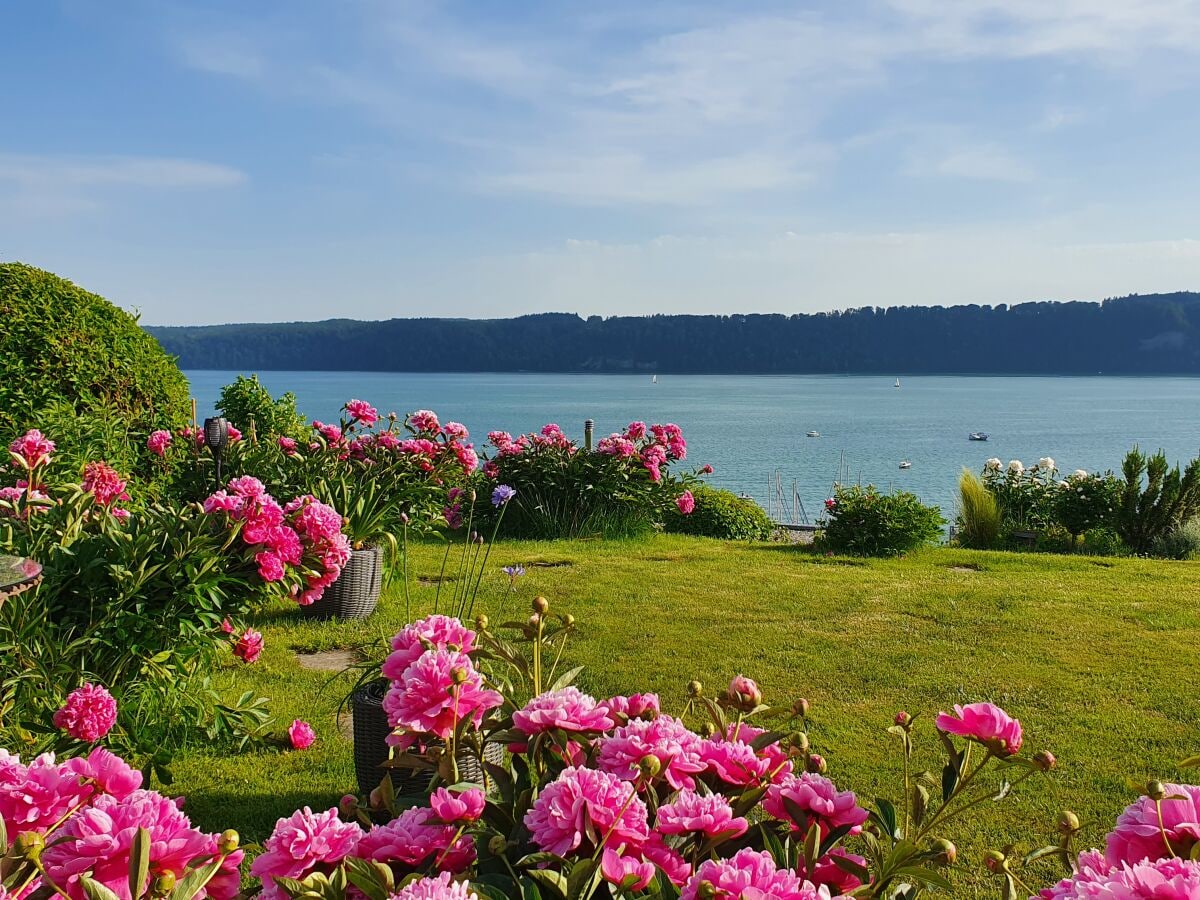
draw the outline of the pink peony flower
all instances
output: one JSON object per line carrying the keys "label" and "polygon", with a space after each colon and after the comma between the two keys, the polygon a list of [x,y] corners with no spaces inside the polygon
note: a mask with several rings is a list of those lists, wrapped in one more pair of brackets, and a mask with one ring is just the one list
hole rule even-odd
{"label": "pink peony flower", "polygon": [[226,634],[231,634],[236,630],[230,619],[227,617],[222,620],[219,627],[222,632]]}
{"label": "pink peony flower", "polygon": [[105,736],[115,724],[117,716],[117,706],[113,697],[103,686],[86,683],[69,694],[64,705],[53,716],[53,725],[78,740],[92,743]]}
{"label": "pink peony flower", "polygon": [[124,800],[141,786],[143,778],[141,772],[133,769],[121,758],[101,747],[96,747],[91,750],[87,757],[76,757],[66,761],[61,767],[63,771],[85,781],[93,793],[112,796],[119,800]]}
{"label": "pink peony flower", "polygon": [[1200,900],[1200,862],[1174,858],[1133,862],[1124,861],[1114,866],[1105,861],[1097,851],[1080,854],[1076,874],[1041,892],[1037,896],[1043,900]]}
{"label": "pink peony flower", "polygon": [[310,747],[316,741],[316,735],[314,730],[307,722],[297,719],[288,728],[288,738],[293,749],[298,750],[304,750]]}
{"label": "pink peony flower", "polygon": [[652,720],[636,719],[617,729],[601,743],[596,763],[600,769],[631,781],[638,777],[640,760],[649,755],[655,756],[661,764],[661,776],[674,789],[695,789],[694,775],[704,771],[706,766],[700,755],[702,739],[677,719],[669,716],[660,716]]}
{"label": "pink peony flower", "polygon": [[164,458],[167,447],[171,444],[173,437],[170,431],[164,430],[156,430],[150,434],[147,440],[147,447],[149,451]]}
{"label": "pink peony flower", "polygon": [[314,814],[309,807],[305,807],[286,819],[279,819],[271,835],[264,844],[265,852],[253,861],[249,872],[263,881],[263,900],[287,900],[287,895],[275,881],[275,877],[302,878],[319,867],[335,865],[354,852],[364,834],[358,824],[339,821],[337,809]]}
{"label": "pink peony flower", "polygon": [[631,441],[635,441],[640,440],[646,436],[647,431],[646,424],[641,421],[633,421],[625,428],[624,436]]}
{"label": "pink peony flower", "polygon": [[461,792],[452,792],[445,788],[438,788],[430,797],[431,809],[438,819],[445,824],[467,824],[477,821],[481,816],[485,807],[485,796],[482,790],[472,788]]}
{"label": "pink peony flower", "polygon": [[696,900],[700,896],[701,886],[706,884],[705,895],[716,900],[733,900],[738,897],[750,900],[830,900],[828,888],[818,888],[786,869],[778,869],[769,852],[745,848],[731,858],[704,861],[682,890],[680,900]]}
{"label": "pink peony flower", "polygon": [[746,712],[751,712],[762,703],[763,696],[761,690],[755,681],[744,675],[737,675],[731,681],[726,693],[727,700],[736,707]]}
{"label": "pink peony flower", "polygon": [[24,466],[29,469],[48,463],[55,448],[55,443],[47,438],[37,429],[30,429],[26,434],[12,442],[9,446],[10,452],[16,455]]}
{"label": "pink peony flower", "polygon": [[676,887],[682,887],[692,875],[692,867],[678,851],[668,846],[659,832],[651,832],[648,839],[640,844],[638,849],[643,857],[657,866]]}
{"label": "pink peony flower", "polygon": [[476,633],[465,626],[456,618],[435,614],[405,626],[391,641],[392,652],[385,661],[382,668],[383,676],[394,680],[400,678],[406,669],[428,649],[453,649],[469,654],[475,650]]}
{"label": "pink peony flower", "polygon": [[750,744],[739,741],[730,741],[714,739],[702,742],[699,753],[700,759],[704,762],[708,771],[727,784],[738,786],[748,786],[758,784],[768,777],[772,770],[771,763],[757,753]]}
{"label": "pink peony flower", "polygon": [[468,835],[461,835],[457,826],[430,822],[431,814],[429,809],[415,807],[405,811],[388,824],[374,827],[360,840],[353,854],[356,858],[389,864],[396,875],[403,875],[427,864],[436,864],[437,869],[458,874],[467,870],[477,860],[473,839]]}
{"label": "pink peony flower", "polygon": [[836,847],[816,862],[811,873],[805,871],[803,857],[801,857],[797,870],[798,874],[819,887],[824,887],[839,895],[846,895],[863,884],[859,878],[843,869],[834,862],[834,857],[840,857],[864,867],[868,864],[865,858],[848,852],[840,847]]}
{"label": "pink peony flower", "polygon": [[[126,792],[132,780],[107,760],[112,755],[103,750],[105,756],[97,756],[95,750],[88,758],[57,765],[54,755],[49,753],[36,757],[28,766],[21,764],[19,757],[0,749],[0,814],[10,839],[23,832],[45,832],[99,791],[104,791],[111,785],[113,792]],[[140,784],[140,776],[130,790]]]}
{"label": "pink peony flower", "polygon": [[461,441],[466,440],[469,436],[469,432],[465,425],[460,423],[451,421],[444,424],[442,431],[449,440],[456,441]]}
{"label": "pink peony flower", "polygon": [[389,900],[478,900],[478,896],[471,890],[466,882],[452,880],[450,871],[441,871],[438,876],[418,879],[407,884],[397,892],[391,895]]}
{"label": "pink peony flower", "polygon": [[698,470],[702,474],[714,474],[714,467],[710,464],[705,464]]}
{"label": "pink peony flower", "polygon": [[126,482],[120,478],[119,473],[105,462],[90,462],[85,465],[81,486],[83,491],[92,493],[98,506],[106,507],[118,500],[125,500],[130,499],[125,492]]}
{"label": "pink peony flower", "polygon": [[265,582],[275,582],[282,581],[287,574],[282,560],[277,553],[263,550],[255,555],[255,561],[257,565],[259,577]]}
{"label": "pink peony flower", "polygon": [[[150,878],[169,872],[181,880],[192,862],[209,860],[217,851],[218,836],[196,830],[174,801],[152,791],[137,790],[123,800],[103,795],[68,820],[43,852],[42,861],[49,878],[76,900],[86,897],[79,878],[85,873],[124,900],[130,900],[129,872],[132,843],[139,827],[150,831]],[[238,870],[243,854],[236,850],[223,861],[219,873],[197,897],[210,897],[222,900],[236,896],[240,887]]]}
{"label": "pink peony flower", "polygon": [[[789,775],[769,788],[763,800],[763,810],[774,818],[791,822],[793,831],[806,835],[814,821],[818,823],[823,837],[831,830],[844,825],[851,825],[850,834],[858,834],[870,814],[858,805],[856,796],[852,791],[839,792],[833,782],[821,775],[806,772],[799,775]],[[794,817],[796,810],[803,814],[803,821],[797,821]]]}
{"label": "pink peony flower", "polygon": [[242,434],[240,430],[231,424],[227,426],[227,437],[230,444],[242,440]]}
{"label": "pink peony flower", "polygon": [[610,846],[606,846],[601,857],[601,874],[604,880],[626,891],[641,891],[649,885],[656,875],[656,868],[654,864],[643,860],[633,855],[623,855]]}
{"label": "pink peony flower", "polygon": [[597,708],[605,711],[615,724],[623,724],[632,718],[653,718],[660,714],[661,710],[660,700],[657,694],[648,693],[625,696],[618,695],[599,702]]}
{"label": "pink peony flower", "polygon": [[1165,797],[1160,803],[1162,818],[1162,830],[1159,825],[1157,809],[1153,800],[1144,796],[1126,808],[1118,818],[1113,830],[1107,837],[1105,858],[1110,865],[1133,864],[1147,859],[1154,860],[1167,856],[1166,845],[1168,840],[1175,855],[1187,858],[1200,840],[1200,786],[1172,784],[1165,784]]}
{"label": "pink peony flower", "polygon": [[368,427],[375,424],[379,418],[378,410],[365,401],[353,399],[345,403],[345,410],[350,418],[354,421]]}
{"label": "pink peony flower", "polygon": [[290,455],[295,453],[297,449],[297,441],[291,437],[281,436],[277,440],[278,446],[286,453]]}
{"label": "pink peony flower", "polygon": [[603,455],[625,457],[631,457],[636,451],[636,446],[633,441],[619,434],[613,434],[600,440],[597,445],[597,452]]}
{"label": "pink peony flower", "polygon": [[545,693],[533,699],[522,709],[513,714],[513,725],[529,736],[556,729],[572,732],[602,732],[613,728],[616,723],[592,697],[581,692],[573,686]]}
{"label": "pink peony flower", "polygon": [[685,515],[689,515],[694,511],[696,504],[694,496],[690,490],[686,490],[677,497],[675,503],[681,514]]}
{"label": "pink peony flower", "polygon": [[236,642],[233,649],[233,654],[247,663],[254,663],[258,658],[264,646],[264,640],[261,633],[253,629],[246,629]]}
{"label": "pink peony flower", "polygon": [[606,772],[573,766],[565,769],[556,780],[543,788],[524,820],[534,842],[540,849],[564,856],[580,848],[587,841],[590,849],[594,849],[597,840],[607,838],[606,845],[639,844],[648,838],[647,811],[645,804],[633,794],[633,786]]}
{"label": "pink peony flower", "polygon": [[1002,709],[987,702],[954,707],[955,714],[938,713],[935,727],[944,732],[961,736],[981,743],[997,756],[1009,756],[1019,752],[1023,738],[1020,722],[1012,718]]}
{"label": "pink peony flower", "polygon": [[437,415],[433,412],[429,410],[417,410],[409,415],[408,422],[418,433],[437,434],[441,431],[440,424]]}
{"label": "pink peony flower", "polygon": [[459,651],[440,649],[427,651],[406,669],[401,679],[394,682],[384,700],[384,709],[392,726],[445,739],[455,730],[460,722],[469,720],[479,729],[485,712],[503,704],[503,696],[496,691],[485,688],[483,676],[474,667],[469,656]]}
{"label": "pink peony flower", "polygon": [[740,836],[748,830],[748,823],[745,818],[735,817],[729,801],[720,795],[701,795],[689,790],[683,790],[672,801],[659,807],[655,826],[657,831],[669,835],[678,835],[699,832],[710,838],[720,836],[727,838]]}

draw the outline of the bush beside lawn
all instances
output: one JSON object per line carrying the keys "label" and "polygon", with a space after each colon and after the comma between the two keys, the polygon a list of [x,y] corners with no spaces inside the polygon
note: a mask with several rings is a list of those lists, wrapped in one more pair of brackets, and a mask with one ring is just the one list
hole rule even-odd
{"label": "bush beside lawn", "polygon": [[[1050,836],[1059,808],[1072,807],[1086,823],[1081,846],[1093,846],[1148,779],[1187,780],[1175,765],[1200,745],[1195,648],[1200,631],[1200,611],[1191,598],[1200,579],[1200,563],[934,549],[891,561],[828,557],[782,544],[743,545],[678,535],[636,541],[508,543],[496,547],[480,604],[493,621],[524,616],[535,593],[577,618],[578,636],[567,645],[569,662],[587,665],[579,683],[598,696],[634,689],[659,691],[665,712],[679,713],[689,678],[716,688],[740,672],[757,678],[769,700],[784,704],[802,695],[813,703],[813,747],[830,762],[830,775],[869,798],[894,789],[899,763],[896,740],[883,731],[898,709],[921,715],[916,766],[933,765],[938,753],[930,716],[952,704],[991,699],[1022,720],[1030,747],[1052,749],[1060,767],[1038,787],[959,826],[964,897],[985,881],[977,865],[982,851],[1016,837],[1032,842]],[[226,668],[218,677],[229,686],[269,695],[280,727],[298,717],[314,724],[319,742],[305,753],[185,754],[176,759],[173,792],[188,796],[188,811],[201,828],[238,827],[249,841],[265,839],[276,819],[305,804],[326,809],[354,786],[350,742],[340,735],[334,714],[350,680],[300,668],[292,652],[352,648],[394,635],[405,622],[399,586],[387,592],[377,613],[364,623],[303,622],[293,606],[278,602],[259,619],[267,647],[256,665]],[[442,558],[437,544],[412,547],[413,607],[430,612],[437,572]],[[527,570],[512,594],[500,567],[517,562]]]}

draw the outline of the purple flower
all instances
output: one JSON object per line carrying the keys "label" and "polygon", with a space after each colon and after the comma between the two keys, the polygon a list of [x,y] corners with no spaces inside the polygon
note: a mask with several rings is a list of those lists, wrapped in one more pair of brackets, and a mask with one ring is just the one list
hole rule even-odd
{"label": "purple flower", "polygon": [[510,486],[501,484],[496,487],[493,491],[491,501],[494,507],[499,508],[506,504],[516,493],[516,490]]}
{"label": "purple flower", "polygon": [[503,567],[502,571],[512,578],[523,576],[525,572],[524,568],[519,565],[511,565]]}

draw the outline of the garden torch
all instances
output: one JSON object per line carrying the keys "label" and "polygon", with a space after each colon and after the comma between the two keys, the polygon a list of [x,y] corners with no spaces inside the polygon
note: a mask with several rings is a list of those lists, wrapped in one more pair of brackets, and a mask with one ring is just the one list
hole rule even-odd
{"label": "garden torch", "polygon": [[223,417],[210,417],[205,419],[204,426],[204,441],[207,447],[212,451],[215,460],[217,484],[219,488],[222,481],[222,454],[229,441],[229,421]]}
{"label": "garden torch", "polygon": [[586,419],[584,423],[584,438],[585,448],[588,452],[592,450],[593,440],[594,421],[590,419]]}

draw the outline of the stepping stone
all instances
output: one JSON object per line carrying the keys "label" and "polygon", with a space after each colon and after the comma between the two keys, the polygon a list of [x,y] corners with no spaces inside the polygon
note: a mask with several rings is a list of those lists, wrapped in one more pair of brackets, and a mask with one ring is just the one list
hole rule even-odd
{"label": "stepping stone", "polygon": [[356,654],[347,650],[331,650],[312,653],[295,653],[296,657],[301,667],[308,670],[328,672],[340,672],[357,662]]}

